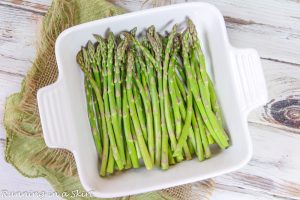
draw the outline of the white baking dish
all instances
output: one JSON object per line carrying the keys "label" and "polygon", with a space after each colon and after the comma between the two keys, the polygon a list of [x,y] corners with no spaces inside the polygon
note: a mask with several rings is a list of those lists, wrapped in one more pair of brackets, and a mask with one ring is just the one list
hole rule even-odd
{"label": "white baking dish", "polygon": [[[41,120],[45,141],[48,146],[54,148],[64,148],[69,150],[74,154],[80,179],[83,187],[97,197],[118,197],[151,191],[197,181],[209,178],[236,170],[248,162],[252,154],[252,147],[247,124],[247,116],[250,110],[265,103],[267,99],[266,87],[259,57],[256,51],[251,49],[235,49],[229,43],[223,18],[220,12],[212,5],[205,3],[186,3],[140,11],[90,22],[70,28],[61,33],[56,42],[55,50],[59,71],[59,77],[55,83],[39,90],[37,95]],[[142,168],[127,171],[123,173],[106,178],[101,178],[98,174],[98,164],[97,155],[90,128],[86,107],[86,102],[84,88],[84,76],[76,62],[75,55],[88,40],[94,41],[92,34],[96,33],[104,35],[108,28],[116,33],[138,27],[138,32],[153,24],[161,32],[171,29],[173,23],[183,23],[186,17],[191,18],[195,24],[203,45],[209,73],[214,83],[222,110],[226,129],[230,135],[231,146],[223,152],[219,152],[210,159],[200,162],[196,159],[178,164],[165,171],[158,169],[148,171]]]}

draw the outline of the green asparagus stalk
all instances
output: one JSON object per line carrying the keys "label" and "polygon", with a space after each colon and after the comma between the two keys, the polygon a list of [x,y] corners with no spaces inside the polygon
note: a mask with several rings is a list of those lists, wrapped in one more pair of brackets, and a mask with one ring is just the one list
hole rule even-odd
{"label": "green asparagus stalk", "polygon": [[[183,120],[185,120],[186,116],[186,109],[184,105],[183,95],[184,94],[180,93],[179,88],[180,88],[177,83],[177,82],[175,83],[176,87],[175,92],[177,97],[178,105],[181,115]],[[188,135],[192,144],[194,148],[195,150],[196,148],[196,142],[194,132],[191,126],[189,130],[189,135]],[[192,112],[192,120],[194,120],[194,115]],[[185,97],[186,96],[186,92],[184,92]]]}
{"label": "green asparagus stalk", "polygon": [[[187,142],[189,150],[192,155],[195,153],[195,150],[193,145],[190,139],[191,138],[187,138]],[[187,160],[188,160],[188,159],[187,158]]]}
{"label": "green asparagus stalk", "polygon": [[169,36],[168,41],[166,45],[164,58],[163,69],[163,91],[164,109],[166,122],[167,128],[169,135],[171,143],[171,149],[174,150],[175,150],[177,141],[176,140],[174,128],[174,125],[172,124],[171,117],[170,102],[168,88],[168,70],[170,58],[170,54],[173,43],[173,40],[177,30],[177,26],[175,25],[172,30],[171,34]]}
{"label": "green asparagus stalk", "polygon": [[[84,58],[87,62],[86,61],[86,66],[89,68],[88,71],[91,72],[95,80],[98,85],[100,92],[101,94],[102,92],[100,76],[99,67],[101,65],[98,65],[101,60],[101,54],[100,49],[98,44],[97,50],[96,52],[94,46],[90,40],[87,44],[87,52],[85,48],[82,49],[82,50]],[[100,136],[101,139],[103,136],[101,125],[100,112],[99,105],[96,104],[98,104],[96,100],[95,102],[95,106],[94,107],[96,112],[97,124],[99,128]],[[92,95],[95,96],[94,91]]]}
{"label": "green asparagus stalk", "polygon": [[153,164],[144,139],[141,128],[138,118],[137,113],[135,106],[135,100],[133,96],[132,85],[132,73],[134,64],[134,60],[132,51],[129,50],[128,53],[127,72],[126,80],[126,84],[127,100],[128,100],[130,113],[132,118],[139,146],[145,165],[148,170],[153,168]]}
{"label": "green asparagus stalk", "polygon": [[109,100],[110,116],[113,125],[113,129],[115,136],[118,149],[122,161],[125,165],[125,147],[124,149],[122,130],[120,126],[119,120],[116,108],[116,99],[114,91],[113,74],[113,53],[115,40],[114,42],[114,36],[112,32],[109,32],[108,36],[107,51],[108,49],[107,58],[107,76],[108,92],[107,90]]}
{"label": "green asparagus stalk", "polygon": [[[169,81],[173,84],[174,84],[173,88],[174,88],[176,99],[172,100],[174,101],[174,104],[178,105],[179,111],[180,109],[181,120],[184,120],[186,116],[186,112],[185,107],[183,104],[183,99],[177,86],[176,81]],[[191,152],[190,152],[188,144],[185,142],[183,146],[184,153],[187,160],[188,160],[192,159]],[[196,146],[195,142],[194,135],[192,128],[190,128],[189,133],[190,140],[193,141],[194,146]],[[182,129],[179,130],[181,131],[176,134],[176,137],[178,140]],[[172,73],[172,70],[171,73],[175,74],[174,69]],[[173,78],[169,79],[172,80],[173,80]],[[178,109],[173,109],[176,110]],[[175,76],[176,78],[176,75]]]}
{"label": "green asparagus stalk", "polygon": [[131,159],[129,154],[129,150],[127,147],[125,152],[126,158],[126,162],[125,169],[129,169],[132,168],[132,164]]}
{"label": "green asparagus stalk", "polygon": [[196,147],[195,151],[197,156],[199,160],[200,161],[204,160],[204,152],[202,144],[201,134],[200,132],[200,128],[198,124],[194,115],[195,111],[194,109],[193,111],[192,122],[192,126],[194,131],[196,142]]}
{"label": "green asparagus stalk", "polygon": [[211,152],[209,146],[208,140],[206,135],[205,126],[203,120],[202,120],[200,112],[197,106],[194,103],[194,109],[198,125],[199,125],[201,139],[202,143],[205,156],[205,158],[209,158],[211,156]]}
{"label": "green asparagus stalk", "polygon": [[[175,64],[176,57],[175,55],[177,50],[175,46],[174,52],[171,58],[168,71],[168,76],[169,92],[171,100],[173,112],[174,120],[173,124],[175,124],[175,131],[176,139],[179,139],[180,133],[181,135],[182,125],[182,120],[179,107],[179,106],[177,105],[181,103],[177,99],[175,90],[177,89],[176,83],[174,82],[174,78],[176,75],[175,68],[174,64]],[[188,150],[188,148],[187,143],[185,143],[183,148],[187,158],[191,157],[190,156],[190,152]],[[176,162],[181,161],[181,156],[180,156],[176,158],[177,160],[178,161]]]}
{"label": "green asparagus stalk", "polygon": [[201,113],[203,120],[209,131],[212,135],[214,139],[222,149],[226,148],[229,145],[227,141],[224,137],[222,133],[222,131],[218,124],[214,115],[212,112],[210,107],[206,107],[209,105],[203,105],[203,103],[199,93],[199,90],[197,82],[194,78],[193,73],[193,71],[189,62],[188,53],[188,42],[189,36],[188,32],[185,32],[183,38],[182,46],[183,46],[182,50],[184,62],[185,70],[186,68],[186,73],[187,81],[190,86],[197,105]]}
{"label": "green asparagus stalk", "polygon": [[122,114],[122,109],[121,90],[121,77],[120,70],[122,63],[121,63],[125,54],[125,53],[128,43],[127,39],[126,38],[123,40],[118,44],[115,56],[115,70],[114,77],[115,91],[116,103],[117,107],[117,111],[119,119],[120,126],[121,128]]}
{"label": "green asparagus stalk", "polygon": [[[81,60],[80,62],[80,56],[78,56],[77,60],[79,64],[87,79],[91,85],[96,95],[96,97],[101,113],[102,116],[101,117],[106,118],[107,129],[108,134],[110,139],[111,145],[113,149],[114,157],[118,165],[119,169],[123,169],[123,163],[120,157],[118,150],[116,146],[115,139],[112,131],[111,124],[110,116],[108,108],[108,103],[107,101],[103,103],[103,102],[100,91],[98,87],[96,82],[91,75],[87,70],[82,62]],[[104,97],[106,92],[107,91],[104,91]],[[106,117],[104,115],[104,111],[106,116]],[[104,100],[108,100],[106,99],[104,98]]]}
{"label": "green asparagus stalk", "polygon": [[[133,87],[133,91],[134,97],[136,100],[136,107],[138,116],[142,130],[143,135],[146,142],[147,142],[148,139],[146,127],[146,122],[145,115],[146,117],[145,111],[143,108],[142,98],[141,97],[138,90],[137,91],[137,87]],[[138,79],[141,79],[141,68],[140,63],[138,57],[140,57],[138,50],[135,46],[132,49],[135,58],[134,61],[136,74]],[[130,31],[130,33],[134,38],[136,33],[136,28]]]}
{"label": "green asparagus stalk", "polygon": [[[152,47],[155,54],[156,60],[155,65],[156,63],[157,68],[157,72],[158,90],[159,95],[160,113],[161,118],[162,138],[162,148],[161,167],[163,169],[167,169],[169,168],[168,157],[168,140],[169,138],[168,133],[166,127],[166,122],[165,115],[164,110],[165,112],[164,105],[163,85],[163,77],[162,79],[163,71],[161,61],[161,51],[162,51],[157,44],[160,41],[155,41],[155,39],[149,35],[147,35],[150,43]],[[144,55],[147,56],[147,54]]]}
{"label": "green asparagus stalk", "polygon": [[150,95],[151,99],[154,122],[155,140],[155,162],[157,166],[161,166],[161,154],[162,148],[161,150],[162,145],[161,140],[162,142],[162,135],[161,131],[162,131],[161,125],[161,121],[160,108],[159,99],[157,91],[155,76],[154,69],[153,65],[147,57],[145,57],[146,64],[147,66],[147,70],[149,75],[148,80],[148,86],[150,90]]}
{"label": "green asparagus stalk", "polygon": [[123,93],[123,97],[125,97],[121,100],[123,100],[123,122],[125,135],[128,151],[129,149],[129,155],[131,159],[132,164],[134,168],[139,168],[139,163],[135,146],[131,131],[130,116],[128,110],[128,104],[126,96],[127,96],[126,90],[124,88]]}
{"label": "green asparagus stalk", "polygon": [[[209,85],[208,85],[209,87],[210,97],[212,108],[216,116],[218,122],[221,127],[223,126],[222,115],[219,105],[216,95],[216,93],[212,83],[212,81],[208,76]],[[223,134],[226,139],[229,140],[229,138],[225,131],[226,130],[223,130]]]}
{"label": "green asparagus stalk", "polygon": [[148,147],[152,162],[154,163],[155,159],[154,146],[154,140],[153,123],[153,119],[152,112],[151,103],[147,96],[146,92],[141,82],[136,77],[135,82],[139,90],[142,97],[145,109],[147,123],[148,137]]}
{"label": "green asparagus stalk", "polygon": [[[210,101],[209,99],[215,100],[214,101],[211,108],[213,109],[215,108],[217,112],[215,112],[217,121],[219,126],[222,127],[222,123],[220,115],[220,111],[219,108],[217,100],[216,102],[216,97],[214,89],[210,86],[211,82],[209,85],[210,90],[209,94],[206,93],[208,92],[205,92],[205,86],[202,79],[198,61],[197,60],[195,54],[195,49],[192,49],[191,63],[191,67],[194,69],[198,85],[200,90],[200,94],[202,98],[203,102],[204,106],[205,104],[206,109],[210,109]],[[222,130],[222,132],[225,138],[228,139],[228,138],[224,130]],[[210,136],[210,143],[212,143],[214,142],[212,138]],[[207,78],[210,82],[210,79],[207,75]],[[210,93],[210,97],[208,96],[206,96],[209,95]]]}
{"label": "green asparagus stalk", "polygon": [[[141,159],[142,157],[138,143],[137,138],[137,137],[134,126],[132,119],[130,119],[130,127],[134,143],[135,146],[138,159]],[[127,99],[127,96],[126,97]]]}
{"label": "green asparagus stalk", "polygon": [[133,85],[133,93],[135,100],[135,104],[137,111],[138,117],[140,124],[143,136],[145,141],[147,142],[148,140],[146,125],[145,112],[143,108],[143,105],[142,100],[140,95],[140,91],[138,91],[138,88]]}
{"label": "green asparagus stalk", "polygon": [[176,138],[178,139],[180,135],[182,128],[181,117],[180,110],[178,105],[179,103],[177,99],[175,89],[177,86],[175,82],[174,83],[174,78],[176,75],[175,76],[174,62],[173,60],[175,59],[174,54],[173,57],[171,59],[169,69],[169,73],[168,71],[169,77],[168,81],[169,83],[169,92],[171,99],[172,107],[174,115],[175,120]]}
{"label": "green asparagus stalk", "polygon": [[168,157],[169,165],[173,165],[177,163],[176,162],[172,155],[172,152],[170,144],[168,147]]}
{"label": "green asparagus stalk", "polygon": [[88,50],[89,60],[93,75],[94,78],[101,91],[101,87],[100,74],[99,69],[97,63],[97,57],[96,57],[97,55],[95,51],[95,49],[93,43],[90,41],[88,41],[87,46]]}
{"label": "green asparagus stalk", "polygon": [[[197,32],[195,26],[191,20],[190,19],[188,20],[189,32],[190,32],[192,41],[194,45],[194,48],[198,57],[199,61],[200,70],[200,74],[204,84],[205,85],[201,87],[203,88],[199,90],[204,92],[201,92],[206,94],[201,94],[201,96],[206,96],[203,101],[203,104],[213,108],[214,109],[218,111],[216,112],[215,110],[216,116],[216,120],[212,119],[213,121],[217,121],[219,125],[216,129],[220,129],[222,130],[217,130],[217,132],[221,131],[223,135],[222,139],[223,138],[227,139],[228,141],[228,137],[226,133],[222,128],[222,124],[221,115],[218,104],[215,97],[215,93],[214,89],[210,85],[211,81],[208,75],[207,75],[205,63],[205,59],[201,49],[200,42],[197,36]],[[211,100],[215,100],[212,103]],[[214,94],[209,94],[212,92]],[[226,142],[223,143],[226,144]]]}
{"label": "green asparagus stalk", "polygon": [[192,87],[188,81],[188,85],[187,102],[187,107],[185,121],[182,131],[181,135],[180,136],[175,150],[173,154],[173,156],[177,156],[180,152],[181,154],[181,150],[188,136],[191,124],[193,110],[192,105],[193,105],[192,89],[191,89]]}
{"label": "green asparagus stalk", "polygon": [[107,172],[108,174],[112,174],[114,171],[114,163],[115,165],[114,159],[113,150],[111,146],[110,145],[109,154],[107,168]]}
{"label": "green asparagus stalk", "polygon": [[91,85],[87,82],[89,81],[85,80],[85,84],[86,96],[88,111],[89,120],[91,125],[91,129],[94,141],[99,158],[101,159],[102,155],[102,147],[100,135],[98,131],[97,124],[94,107],[94,101],[92,98],[92,90]]}
{"label": "green asparagus stalk", "polygon": [[125,37],[126,37],[133,42],[133,44],[138,48],[136,49],[141,49],[141,50],[145,56],[149,59],[152,64],[156,67],[156,63],[157,64],[155,59],[152,55],[150,51],[145,47],[135,38],[130,34],[125,32],[124,33]]}
{"label": "green asparagus stalk", "polygon": [[[100,174],[101,176],[105,176],[106,172],[106,168],[108,155],[108,145],[109,147],[108,141],[108,137],[107,133],[104,109],[103,102],[100,100],[99,99],[99,95],[100,94],[96,95],[96,90],[95,93],[100,112],[101,118],[102,127],[103,131],[103,152],[101,164]],[[77,58],[77,62],[84,71],[85,73],[89,73],[87,69],[86,68],[87,60],[84,61],[83,55],[83,51],[80,51],[77,55],[76,60]],[[88,82],[88,80],[86,77],[86,82]],[[98,93],[100,92],[98,88]],[[98,103],[98,101],[100,101],[100,103]],[[95,82],[94,85],[95,87]],[[85,56],[86,58],[86,55]]]}
{"label": "green asparagus stalk", "polygon": [[[210,97],[208,83],[208,76],[206,70],[205,63],[205,59],[201,49],[200,42],[197,36],[197,32],[195,26],[191,20],[189,18],[188,21],[188,26],[189,32],[191,36],[190,38],[191,38],[193,44],[193,48],[195,48],[197,53],[198,58],[200,63],[200,75],[203,81],[204,85],[203,89],[202,89],[205,94],[202,94],[202,96]],[[207,107],[211,107],[210,99],[208,97],[207,99],[203,99],[203,104],[209,106]]]}
{"label": "green asparagus stalk", "polygon": [[206,136],[207,136],[208,142],[210,145],[215,143],[215,141],[207,128],[205,128]]}

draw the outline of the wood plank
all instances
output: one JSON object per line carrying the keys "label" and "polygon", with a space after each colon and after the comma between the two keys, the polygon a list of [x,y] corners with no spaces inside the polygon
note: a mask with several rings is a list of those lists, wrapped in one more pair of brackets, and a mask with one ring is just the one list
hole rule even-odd
{"label": "wood plank", "polygon": [[35,51],[37,32],[42,16],[38,15],[34,13],[9,7],[5,7],[0,5],[0,61],[0,70],[3,71],[16,74],[24,75],[27,71],[31,65],[35,55]]}
{"label": "wood plank", "polygon": [[11,94],[19,91],[20,89],[20,85],[23,78],[24,77],[17,76],[13,74],[11,74],[0,72],[0,114],[0,139],[3,138],[1,139],[5,138],[6,133],[5,132],[3,125],[4,103],[5,104],[6,97]]}
{"label": "wood plank", "polygon": [[215,182],[225,186],[241,188],[254,191],[265,194],[275,195],[279,197],[288,198],[300,199],[300,175],[299,171],[300,167],[300,160],[298,159],[300,150],[299,141],[300,143],[300,136],[286,131],[283,131],[262,125],[250,124],[250,131],[253,142],[253,156],[250,162],[242,169],[232,173],[214,178]]}
{"label": "wood plank", "polygon": [[[259,55],[263,58],[277,61],[282,62],[294,64],[300,67],[300,31],[296,31],[285,28],[280,28],[258,24],[246,25],[242,25],[238,23],[234,23],[231,21],[226,23],[226,25],[230,42],[234,46],[242,48],[254,48],[258,51]],[[299,22],[300,25],[300,19]]]}
{"label": "wood plank", "polygon": [[205,1],[213,4],[218,7],[224,16],[231,18],[237,22],[239,21],[245,25],[250,24],[259,24],[276,27],[280,29],[283,28],[298,30],[300,30],[299,22],[300,16],[300,2],[281,0],[266,0],[262,1],[258,0],[244,1],[242,2],[238,0],[205,0]]}
{"label": "wood plank", "polygon": [[37,14],[44,15],[47,11],[51,3],[51,0],[0,0],[0,5],[2,5],[8,7],[12,7],[17,8],[19,9],[33,12]]}
{"label": "wood plank", "polygon": [[[6,172],[4,173],[0,173],[0,199],[21,200],[37,200],[41,199],[38,195],[29,197],[31,196],[26,197],[25,195],[21,196],[11,196],[13,195],[7,196],[6,194],[10,192],[33,192],[33,191],[37,192],[41,195],[44,193],[50,194],[50,193],[54,192],[51,185],[44,179],[42,178],[37,178],[33,179],[31,178],[27,178],[23,176],[14,168],[9,164],[5,162],[2,152],[0,155],[0,166],[1,172]],[[3,152],[5,147],[5,145],[4,140],[0,140],[0,151]],[[57,198],[54,196],[50,199],[57,200],[62,198]],[[46,199],[49,199],[49,196],[46,198],[48,196],[45,196]]]}
{"label": "wood plank", "polygon": [[259,192],[238,187],[234,187],[226,186],[220,184],[216,184],[216,187],[214,191],[210,200],[254,200],[252,199],[259,200],[291,200],[291,198],[287,198],[279,197],[275,195],[272,195]]}
{"label": "wood plank", "polygon": [[251,112],[248,118],[249,122],[257,123],[275,127],[295,133],[300,133],[300,71],[300,67],[288,64],[270,61],[266,60],[262,60],[263,67],[267,85],[269,98],[270,102],[264,107],[261,107]]}

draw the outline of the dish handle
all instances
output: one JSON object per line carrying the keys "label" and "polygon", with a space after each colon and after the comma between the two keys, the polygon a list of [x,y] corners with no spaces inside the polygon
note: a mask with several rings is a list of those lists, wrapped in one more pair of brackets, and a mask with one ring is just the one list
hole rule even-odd
{"label": "dish handle", "polygon": [[70,119],[70,111],[68,106],[66,103],[66,95],[63,91],[64,86],[62,82],[56,82],[56,83],[40,89],[37,94],[37,98],[39,110],[44,139],[47,146],[54,148],[62,148],[71,150],[70,136],[67,135],[70,131],[69,123],[65,119]]}
{"label": "dish handle", "polygon": [[234,77],[235,84],[238,89],[238,93],[240,101],[240,106],[242,110],[248,113],[253,109],[266,103],[268,98],[266,85],[263,70],[261,64],[260,58],[256,50],[252,49],[240,49],[232,47],[232,49],[234,60],[235,65],[234,70],[235,79]]}

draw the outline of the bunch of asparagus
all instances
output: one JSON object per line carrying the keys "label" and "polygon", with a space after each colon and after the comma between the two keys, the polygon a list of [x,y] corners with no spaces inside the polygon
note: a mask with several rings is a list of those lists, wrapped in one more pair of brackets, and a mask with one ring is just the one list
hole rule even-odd
{"label": "bunch of asparagus", "polygon": [[179,33],[176,24],[170,33],[163,36],[156,32],[154,26],[149,27],[145,32],[145,36],[139,41],[136,36],[136,28],[128,32],[124,32],[116,36],[110,31],[106,39],[99,35],[94,35],[97,41],[94,45],[90,40],[77,55],[77,61],[85,75],[85,86],[88,112],[92,133],[100,161],[100,176],[111,175],[114,171],[132,168],[139,168],[143,163],[148,170],[152,169],[155,165],[165,170],[169,167],[184,160],[190,160],[194,154],[201,161],[211,156],[210,145],[216,143],[222,150],[229,146],[227,135],[222,127],[221,114],[212,82],[206,71],[205,62],[195,27],[191,20],[187,20],[188,27],[183,33]]}

